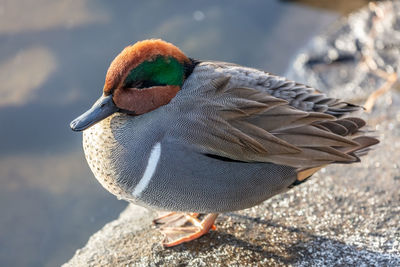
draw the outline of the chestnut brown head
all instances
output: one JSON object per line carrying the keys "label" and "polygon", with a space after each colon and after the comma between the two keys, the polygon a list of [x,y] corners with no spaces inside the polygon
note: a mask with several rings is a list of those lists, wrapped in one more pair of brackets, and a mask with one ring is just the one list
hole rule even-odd
{"label": "chestnut brown head", "polygon": [[126,47],[112,62],[107,72],[102,95],[92,108],[73,121],[70,126],[73,130],[78,131],[84,130],[96,123],[116,112],[123,112],[132,115],[140,115],[151,111],[161,106],[168,104],[175,96],[181,88],[186,78],[190,73],[194,66],[194,62],[183,54],[181,50],[170,43],[157,39],[152,39],[139,42],[131,46]]}

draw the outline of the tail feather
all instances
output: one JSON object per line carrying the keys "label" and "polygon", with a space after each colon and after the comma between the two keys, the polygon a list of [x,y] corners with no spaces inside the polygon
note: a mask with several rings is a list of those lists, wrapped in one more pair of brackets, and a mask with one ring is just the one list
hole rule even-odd
{"label": "tail feather", "polygon": [[[321,129],[341,136],[346,137],[358,145],[352,146],[329,147],[330,149],[335,150],[339,153],[342,153],[355,158],[355,160],[351,162],[345,162],[337,161],[332,163],[352,163],[360,161],[359,157],[366,155],[370,151],[372,146],[378,144],[379,140],[373,136],[369,136],[363,135],[371,131],[359,130],[366,125],[365,121],[360,118],[354,117],[346,117],[348,118],[338,119],[334,121],[326,121],[314,122],[313,125]],[[302,169],[298,169],[297,180],[290,186],[292,187],[300,184],[306,181],[310,177],[326,165],[326,164],[315,167]]]}

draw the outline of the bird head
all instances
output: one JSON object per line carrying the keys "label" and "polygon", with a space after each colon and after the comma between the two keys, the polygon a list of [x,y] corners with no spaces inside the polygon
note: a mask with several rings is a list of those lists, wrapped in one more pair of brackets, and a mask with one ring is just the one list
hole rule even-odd
{"label": "bird head", "polygon": [[185,56],[181,50],[172,44],[159,39],[153,39],[138,42],[131,46],[126,47],[112,62],[107,72],[102,95],[89,110],[71,122],[70,127],[75,131],[81,131],[86,129],[116,112],[122,112],[131,115],[140,115],[151,111],[169,103],[175,96],[181,88],[186,78],[190,73],[195,65],[194,61]]}

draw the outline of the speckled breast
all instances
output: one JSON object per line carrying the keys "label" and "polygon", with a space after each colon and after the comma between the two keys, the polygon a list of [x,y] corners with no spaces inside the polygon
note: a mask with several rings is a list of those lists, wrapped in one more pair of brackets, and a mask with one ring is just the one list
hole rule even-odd
{"label": "speckled breast", "polygon": [[84,131],[83,134],[83,147],[86,159],[91,170],[96,178],[101,184],[105,188],[110,192],[120,198],[130,198],[130,195],[128,191],[127,185],[119,181],[118,182],[119,173],[117,161],[113,153],[120,146],[113,134],[111,124],[118,124],[118,120],[112,120],[116,116],[114,115],[105,119]]}

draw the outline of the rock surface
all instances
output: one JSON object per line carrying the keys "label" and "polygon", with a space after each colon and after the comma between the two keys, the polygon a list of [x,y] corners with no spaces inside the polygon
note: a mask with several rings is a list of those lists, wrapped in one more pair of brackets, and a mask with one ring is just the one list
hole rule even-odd
{"label": "rock surface", "polygon": [[[78,250],[74,256],[65,266],[134,266],[138,265],[153,266],[163,265],[168,266],[183,265],[198,266],[221,265],[246,265],[259,266],[274,265],[315,266],[350,265],[373,266],[400,266],[400,95],[394,82],[390,91],[378,98],[371,114],[362,115],[382,142],[357,164],[330,166],[316,174],[307,182],[284,194],[276,196],[260,205],[246,210],[221,215],[217,220],[216,225],[218,229],[199,239],[173,248],[163,249],[160,244],[162,237],[151,223],[154,213],[138,206],[131,205],[114,221],[92,236],[85,247]],[[344,78],[346,82],[344,88],[341,77],[334,77],[341,60],[332,65],[333,46],[326,45],[325,51],[322,47],[317,51],[319,58],[329,58],[318,62],[318,69],[305,59],[316,58],[312,43],[295,61],[294,67],[289,72],[290,78],[296,78],[318,88],[333,88],[332,93],[346,99],[353,98],[361,103],[366,100],[369,94],[385,83],[385,79],[372,73],[366,68],[363,74],[357,66],[364,56],[354,49],[345,55],[353,55],[352,61],[346,61],[342,64],[352,64],[345,68]],[[389,52],[383,49],[378,53],[389,53],[388,61],[378,61],[379,68],[391,73],[397,73],[396,60],[400,60],[398,48],[391,47]],[[343,21],[330,35],[321,36],[316,39],[329,45],[330,36],[340,37],[344,34],[349,36],[348,42],[357,43],[356,38],[350,38],[352,28]],[[350,17],[350,25],[358,18],[360,23],[369,21],[372,10],[364,9]],[[328,77],[328,83],[322,83],[322,77]],[[397,12],[399,3],[395,3],[396,7],[392,12]]]}
{"label": "rock surface", "polygon": [[313,38],[289,67],[286,76],[291,79],[307,84],[325,92],[329,91],[329,95],[340,98],[346,95],[347,100],[356,102],[365,101],[372,92],[386,83],[391,79],[397,81],[395,74],[399,75],[400,57],[400,1],[384,1],[377,4],[373,3],[357,12],[351,14],[347,17],[340,20],[324,33]]}

